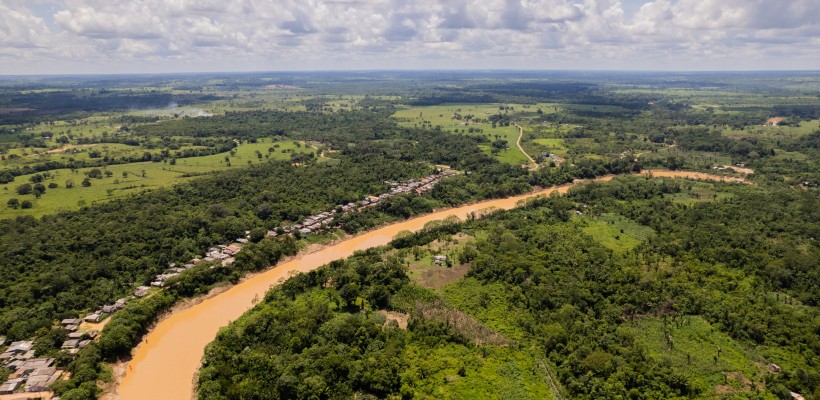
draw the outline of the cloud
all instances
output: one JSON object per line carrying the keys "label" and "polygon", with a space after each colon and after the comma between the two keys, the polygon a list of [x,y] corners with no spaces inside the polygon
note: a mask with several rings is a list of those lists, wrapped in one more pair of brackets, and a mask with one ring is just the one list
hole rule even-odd
{"label": "cloud", "polygon": [[779,67],[787,59],[796,69],[820,66],[820,55],[814,54],[820,35],[820,2],[813,0],[324,0],[41,0],[37,1],[5,0],[0,6],[0,54],[15,54],[15,61],[0,66],[0,73],[30,71],[25,65],[74,65],[89,72],[121,69],[138,61],[148,63],[160,71],[170,68],[240,70],[266,68],[280,69],[319,68],[396,68],[414,66],[445,69],[451,65],[516,68],[652,68],[673,66],[678,69]]}
{"label": "cloud", "polygon": [[45,25],[43,19],[36,17],[25,8],[12,9],[0,3],[0,48],[36,48],[45,46],[47,43],[48,30]]}

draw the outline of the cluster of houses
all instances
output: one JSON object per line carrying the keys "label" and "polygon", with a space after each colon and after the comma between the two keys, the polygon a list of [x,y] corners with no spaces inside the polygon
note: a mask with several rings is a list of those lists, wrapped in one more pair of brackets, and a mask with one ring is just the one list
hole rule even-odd
{"label": "cluster of houses", "polygon": [[[327,211],[307,217],[302,223],[284,227],[281,231],[287,234],[298,232],[303,235],[315,233],[332,227],[336,217],[349,212],[354,212],[361,209],[369,207],[374,207],[384,200],[395,195],[408,194],[422,194],[431,190],[441,179],[455,174],[455,171],[447,169],[421,179],[413,179],[400,183],[390,183],[391,188],[389,191],[378,196],[368,196],[357,202],[352,202],[342,205],[338,205],[334,211]],[[275,237],[279,234],[275,231],[268,231],[267,236]]]}
{"label": "cluster of houses", "polygon": [[[100,322],[102,320],[104,315],[111,314],[125,307],[126,303],[131,299],[127,297],[118,299],[114,304],[101,306],[101,308],[85,316],[81,322],[96,323]],[[65,325],[65,321],[77,321],[79,320],[67,319],[62,321],[65,329],[71,332],[76,331],[79,326],[79,323],[75,324]]]}
{"label": "cluster of houses", "polygon": [[[16,393],[21,387],[27,392],[38,392],[48,390],[48,387],[60,377],[62,373],[52,366],[56,360],[52,358],[34,358],[34,341],[12,342],[9,346],[0,356],[0,362],[7,368],[13,371],[7,380],[0,385],[0,395]],[[5,345],[6,339],[0,337],[0,346]]]}
{"label": "cluster of houses", "polygon": [[[202,262],[220,261],[223,266],[231,265],[235,260],[234,256],[241,251],[241,247],[234,245],[219,245],[209,249],[205,257],[201,258],[195,257],[180,267],[175,263],[169,264],[168,269],[163,273],[155,276],[150,285],[156,287],[163,287],[168,279],[175,277],[184,271],[192,268]],[[145,296],[151,287],[140,286],[135,291],[134,296],[139,297]],[[236,241],[242,243],[247,243],[247,238],[240,238]]]}
{"label": "cluster of houses", "polygon": [[[83,320],[71,318],[61,320],[61,326],[68,332],[68,339],[62,343],[61,349],[71,354],[76,354],[79,350],[88,346],[97,335],[98,331],[78,332],[79,326]],[[102,311],[102,310],[91,314],[84,319],[88,322],[98,322]],[[116,302],[118,309],[124,307],[125,299],[121,299]],[[108,308],[111,306],[104,306],[103,308],[108,313],[113,313],[116,309]],[[93,318],[88,317],[93,316]]]}

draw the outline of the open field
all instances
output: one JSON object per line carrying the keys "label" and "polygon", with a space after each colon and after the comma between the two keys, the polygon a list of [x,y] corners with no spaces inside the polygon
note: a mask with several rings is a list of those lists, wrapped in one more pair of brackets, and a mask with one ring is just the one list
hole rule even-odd
{"label": "open field", "polygon": [[597,218],[579,218],[579,220],[584,226],[583,231],[601,244],[617,253],[624,253],[636,247],[642,242],[655,234],[652,228],[641,225],[636,222],[617,214],[604,214]]}
{"label": "open field", "polygon": [[[491,142],[501,139],[507,141],[507,148],[503,149],[495,156],[499,161],[512,164],[526,164],[529,160],[515,145],[519,132],[515,125],[493,127],[493,124],[485,120],[492,116],[500,113],[511,117],[516,116],[518,110],[526,110],[529,114],[535,106],[529,106],[525,109],[523,105],[479,104],[454,104],[448,105],[417,107],[403,107],[393,115],[400,125],[411,127],[434,127],[439,126],[445,131],[485,137],[488,142],[479,146],[489,155],[493,155]],[[499,110],[501,106],[512,107],[512,110]],[[461,119],[454,118],[456,114],[462,115]],[[482,120],[482,122],[476,122],[472,119]],[[468,122],[466,116],[472,116]]]}
{"label": "open field", "polygon": [[722,133],[728,137],[737,138],[742,138],[746,137],[753,138],[757,138],[764,137],[773,139],[784,138],[793,138],[807,135],[820,129],[820,120],[801,121],[799,126],[754,126],[741,130],[733,129],[729,127],[724,127]]}
{"label": "open field", "polygon": [[[50,171],[51,177],[42,182],[46,186],[50,183],[56,183],[58,188],[49,188],[38,200],[34,195],[18,195],[15,189],[19,186],[30,182],[30,177],[36,174],[19,176],[11,183],[0,186],[0,218],[9,218],[21,215],[40,216],[56,212],[77,209],[81,207],[158,188],[166,187],[193,179],[197,176],[224,169],[245,167],[250,164],[262,163],[268,160],[289,160],[292,152],[302,153],[315,152],[313,148],[291,140],[272,142],[268,139],[263,139],[256,143],[246,143],[238,146],[235,150],[235,155],[224,153],[206,156],[178,159],[175,166],[162,162],[147,162],[113,165],[98,169],[104,172],[103,179],[90,179],[92,185],[84,188],[81,184],[88,172],[96,168],[84,168],[73,171],[69,169],[61,169]],[[19,208],[15,209],[5,206],[11,198],[16,198],[21,202],[25,200],[31,201],[33,207],[28,209]],[[72,181],[74,188],[66,188],[66,181]],[[106,171],[112,172],[109,177],[104,176]],[[262,154],[262,159],[257,156],[257,150]],[[226,161],[226,156],[230,162],[230,166]],[[273,152],[267,153],[273,147]]]}

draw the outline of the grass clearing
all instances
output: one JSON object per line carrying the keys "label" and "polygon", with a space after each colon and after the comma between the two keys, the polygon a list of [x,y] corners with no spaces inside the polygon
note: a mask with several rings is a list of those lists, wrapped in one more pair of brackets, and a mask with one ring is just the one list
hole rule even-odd
{"label": "grass clearing", "polygon": [[794,138],[808,135],[820,129],[820,119],[816,120],[809,120],[800,122],[799,126],[751,126],[741,130],[733,129],[727,126],[722,129],[722,134],[734,138],[740,138],[763,137],[772,139],[785,138]]}
{"label": "grass clearing", "polygon": [[[717,394],[738,394],[754,391],[754,387],[763,385],[763,376],[765,372],[765,365],[756,361],[753,356],[727,335],[712,327],[701,316],[685,316],[677,323],[669,321],[664,329],[664,319],[652,317],[643,318],[634,322],[624,324],[619,329],[635,337],[637,342],[646,349],[650,357],[656,362],[669,366],[676,372],[690,378],[695,386],[701,390],[702,397],[713,397]],[[666,339],[671,336],[671,343]]]}
{"label": "grass clearing", "polygon": [[582,229],[585,233],[606,247],[617,253],[622,254],[637,247],[640,243],[655,235],[654,230],[620,215],[611,213],[606,213],[597,218],[579,217],[575,219],[584,225]]}

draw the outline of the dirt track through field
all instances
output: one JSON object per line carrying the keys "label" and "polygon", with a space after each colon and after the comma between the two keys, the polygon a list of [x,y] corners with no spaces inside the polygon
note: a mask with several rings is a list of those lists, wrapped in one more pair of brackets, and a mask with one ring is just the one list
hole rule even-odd
{"label": "dirt track through field", "polygon": [[520,143],[523,136],[523,127],[516,123],[513,124],[519,129],[519,135],[517,139],[516,145],[521,152],[522,153],[526,156],[530,163],[530,168],[535,169],[533,168],[537,168],[537,165],[535,161],[522,147]]}

